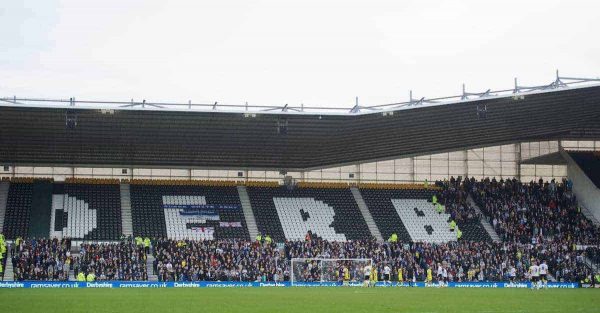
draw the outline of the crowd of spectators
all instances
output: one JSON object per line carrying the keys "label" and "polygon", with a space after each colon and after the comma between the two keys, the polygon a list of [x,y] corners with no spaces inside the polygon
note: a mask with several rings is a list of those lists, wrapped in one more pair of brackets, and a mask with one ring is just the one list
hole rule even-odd
{"label": "crowd of spectators", "polygon": [[[402,269],[404,281],[424,281],[427,269],[437,270],[439,264],[447,270],[449,281],[463,282],[468,281],[525,281],[529,279],[528,269],[532,262],[546,262],[550,268],[550,274],[558,281],[578,281],[590,275],[590,271],[583,261],[584,252],[575,250],[567,242],[541,242],[534,244],[461,241],[442,244],[420,243],[383,243],[372,241],[331,242],[317,238],[313,240],[287,242],[278,248],[275,244],[270,244],[246,241],[190,241],[158,240],[155,245],[156,262],[153,268],[161,281],[282,281],[289,280],[291,273],[290,262],[292,258],[319,259],[372,259],[381,276],[386,265],[391,267],[394,281],[398,278],[398,269]],[[295,272],[296,280],[317,281],[322,279],[321,275],[326,274],[331,278],[331,273],[338,273],[336,268],[321,271],[321,266],[333,266],[313,260],[303,271]],[[358,280],[362,279],[361,275],[354,277]]]}
{"label": "crowd of spectators", "polygon": [[153,266],[153,271],[160,281],[187,281],[194,280],[217,281],[272,281],[279,280],[282,274],[277,265],[282,264],[280,254],[275,243],[263,243],[240,240],[218,240],[208,241],[174,240],[162,239],[154,242],[153,247],[155,259]]}
{"label": "crowd of spectators", "polygon": [[468,191],[463,184],[461,179],[456,179],[453,177],[449,180],[437,182],[436,185],[443,188],[436,196],[438,202],[444,205],[446,213],[450,215],[452,220],[456,221],[459,225],[463,222],[468,222],[480,219],[480,215],[474,207],[467,201],[468,195]]}
{"label": "crowd of spectators", "polygon": [[[160,281],[288,281],[292,273],[291,259],[370,259],[381,276],[386,265],[392,269],[392,280],[398,280],[398,269],[402,270],[404,282],[424,281],[427,269],[437,270],[440,265],[446,269],[449,281],[528,281],[527,270],[532,263],[545,261],[549,265],[551,275],[558,281],[580,281],[592,274],[583,259],[586,252],[577,250],[566,241],[542,241],[537,243],[456,241],[443,244],[363,241],[332,242],[317,238],[301,241],[289,241],[281,245],[242,240],[221,240],[201,241],[164,239],[153,242],[152,249],[156,258],[152,268]],[[80,271],[85,274],[94,273],[97,280],[147,280],[146,265],[146,255],[143,247],[129,242],[114,244],[81,244],[79,257],[71,257],[67,240],[23,240],[15,249],[19,252],[14,256],[15,280],[67,280],[70,267],[74,272],[74,278]],[[344,263],[335,264],[312,261],[307,270],[294,272],[296,280],[318,281],[323,278],[332,279]],[[353,273],[353,279],[360,280],[363,276]],[[329,270],[321,270],[321,266],[329,266]]]}
{"label": "crowd of spectators", "polygon": [[69,270],[72,260],[70,252],[71,244],[70,239],[39,239],[25,240],[18,238],[14,243],[12,247],[12,258],[11,260],[13,268],[14,279],[19,281],[28,280],[37,280],[64,281],[68,280]]}
{"label": "crowd of spectators", "polygon": [[13,279],[19,281],[65,281],[76,278],[80,271],[86,276],[91,273],[95,276],[95,280],[113,280],[132,281],[147,280],[146,267],[146,255],[143,248],[127,241],[119,243],[95,244],[81,244],[78,254],[71,255],[71,239],[38,239],[24,240],[18,237],[11,246],[13,277],[4,279]]}
{"label": "crowd of spectators", "polygon": [[140,281],[147,280],[146,260],[147,256],[143,245],[137,245],[129,241],[123,241],[119,243],[101,244],[81,244],[79,250],[79,256],[74,259],[73,268],[75,277],[82,271],[86,276],[90,273],[95,274],[95,280],[101,281],[108,280],[133,281]]}
{"label": "crowd of spectators", "polygon": [[506,180],[486,179],[478,182],[472,179],[465,182],[463,187],[469,190],[475,200],[487,216],[497,232],[501,237],[503,241],[526,243],[535,243],[544,239],[583,245],[598,244],[600,232],[598,228],[582,214],[568,180],[558,183],[553,180],[545,183],[541,180],[537,182],[523,183],[516,180]]}

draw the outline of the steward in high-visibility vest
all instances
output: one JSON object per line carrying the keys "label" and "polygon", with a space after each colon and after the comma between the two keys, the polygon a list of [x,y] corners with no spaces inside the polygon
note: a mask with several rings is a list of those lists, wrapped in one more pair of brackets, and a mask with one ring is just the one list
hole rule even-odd
{"label": "steward in high-visibility vest", "polygon": [[272,240],[270,236],[268,235],[265,236],[265,241],[267,244],[271,244],[272,242]]}
{"label": "steward in high-visibility vest", "polygon": [[460,240],[462,236],[462,232],[457,226],[456,230],[457,240]]}
{"label": "steward in high-visibility vest", "polygon": [[96,277],[95,278],[95,274],[92,272],[90,272],[87,276],[86,280],[88,281],[86,282],[94,282]]}
{"label": "steward in high-visibility vest", "polygon": [[135,241],[136,245],[140,246],[141,245],[143,244],[143,239],[140,237],[135,237]]}
{"label": "steward in high-visibility vest", "polygon": [[398,237],[396,233],[392,233],[388,240],[390,242],[394,243],[398,241]]}
{"label": "steward in high-visibility vest", "polygon": [[457,225],[455,221],[453,220],[451,220],[450,224],[449,222],[450,231],[454,231]]}
{"label": "steward in high-visibility vest", "polygon": [[256,241],[261,242],[262,241],[262,237],[260,234],[256,236]]}
{"label": "steward in high-visibility vest", "polygon": [[144,246],[144,251],[145,249],[146,254],[150,253],[150,249],[151,241],[148,237],[145,237],[143,242]]}
{"label": "steward in high-visibility vest", "polygon": [[373,268],[371,273],[371,277],[370,278],[371,282],[375,283],[378,282],[378,273],[376,268]]}
{"label": "steward in high-visibility vest", "polygon": [[425,189],[427,189],[429,187],[429,183],[427,179],[425,179],[424,184]]}
{"label": "steward in high-visibility vest", "polygon": [[433,279],[433,275],[431,267],[429,267],[428,269],[427,267],[426,276],[426,283],[432,283]]}
{"label": "steward in high-visibility vest", "polygon": [[444,212],[444,210],[443,206],[439,203],[437,203],[436,206],[436,210],[438,214],[440,214]]}
{"label": "steward in high-visibility vest", "polygon": [[432,197],[432,202],[433,204],[437,204],[437,197],[438,196],[434,195]]}
{"label": "steward in high-visibility vest", "polygon": [[80,282],[85,282],[86,280],[85,274],[83,272],[79,272],[77,276],[77,281]]}
{"label": "steward in high-visibility vest", "polygon": [[590,284],[591,280],[590,282],[590,278],[588,275],[582,282],[582,284]]}
{"label": "steward in high-visibility vest", "polygon": [[402,282],[404,281],[403,278],[403,270],[400,266],[400,268],[398,268],[398,282]]}

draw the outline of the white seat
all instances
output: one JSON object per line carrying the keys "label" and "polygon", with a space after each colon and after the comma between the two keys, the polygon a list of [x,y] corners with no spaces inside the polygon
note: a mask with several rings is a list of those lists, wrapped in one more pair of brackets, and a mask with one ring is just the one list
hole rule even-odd
{"label": "white seat", "polygon": [[[456,240],[456,234],[449,230],[448,221],[450,215],[445,213],[439,214],[435,211],[433,204],[424,199],[390,199],[413,241],[424,241],[440,243]],[[424,227],[428,225],[431,226],[433,230],[432,235],[428,234]],[[424,216],[418,216],[414,209],[424,212]]]}
{"label": "white seat", "polygon": [[77,199],[76,197],[72,197],[67,194],[62,195],[53,195],[52,202],[53,209],[63,209],[66,214],[67,212],[67,225],[62,230],[64,237],[79,238],[83,238],[92,231],[97,228],[97,214],[96,210],[90,209],[88,204],[83,200]]}
{"label": "white seat", "polygon": [[[346,234],[336,233],[334,228],[331,226],[334,220],[335,213],[332,207],[325,203],[311,198],[279,197],[275,197],[273,200],[286,238],[290,240],[302,240],[309,230],[313,233],[325,239],[333,241],[346,241]],[[308,213],[307,221],[304,220],[302,212]]]}
{"label": "white seat", "polygon": [[171,239],[178,240],[187,238],[197,240],[210,240],[214,239],[214,227],[202,227],[195,229],[187,229],[187,223],[205,224],[206,220],[195,217],[187,217],[181,216],[179,208],[168,208],[168,205],[206,205],[206,200],[204,196],[191,196],[174,195],[170,196],[163,196],[164,213],[167,232],[167,237]]}

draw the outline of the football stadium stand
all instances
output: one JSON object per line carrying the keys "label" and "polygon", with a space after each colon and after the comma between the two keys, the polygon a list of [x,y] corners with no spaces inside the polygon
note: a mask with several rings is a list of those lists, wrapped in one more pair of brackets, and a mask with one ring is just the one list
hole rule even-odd
{"label": "football stadium stand", "polygon": [[[465,95],[455,103],[412,102],[398,106],[383,106],[326,114],[279,108],[257,111],[200,111],[156,105],[149,110],[132,103],[107,109],[96,103],[50,103],[40,99],[4,100],[0,105],[0,177],[0,268],[5,280],[46,281],[275,282],[338,280],[341,267],[351,260],[371,260],[380,281],[385,268],[391,269],[391,280],[404,283],[423,282],[432,271],[434,281],[465,282],[528,282],[530,265],[547,262],[550,281],[600,284],[600,156],[597,151],[600,135],[600,86],[573,87],[553,85],[523,92],[517,88],[509,95]],[[298,278],[294,264],[301,264]]]}
{"label": "football stadium stand", "polygon": [[[258,239],[249,238],[235,183],[158,181],[131,181],[134,236],[153,238],[149,248],[121,235],[119,187],[114,181],[100,183],[80,182],[54,183],[53,208],[56,220],[69,221],[62,228],[62,239],[27,239],[29,224],[14,224],[15,212],[28,212],[34,187],[30,180],[15,180],[10,184],[8,217],[5,226],[9,238],[16,238],[11,248],[14,280],[76,280],[79,273],[95,275],[95,280],[148,280],[150,276],[161,281],[285,281],[290,279],[292,258],[372,258],[380,272],[385,265],[392,266],[396,281],[400,270],[407,281],[423,281],[427,268],[437,270],[441,263],[448,272],[450,281],[527,281],[528,263],[546,261],[551,269],[552,279],[556,281],[581,281],[593,274],[593,265],[597,260],[597,242],[599,229],[576,210],[577,205],[566,184],[553,182],[521,183],[515,180],[474,180],[437,182],[437,187],[377,187],[367,185],[360,189],[381,233],[389,237],[396,232],[399,241],[377,241],[372,238],[349,189],[338,186],[299,186],[295,188],[251,185],[248,189],[262,237]],[[479,223],[479,218],[464,200],[468,195],[466,189],[475,197],[502,237],[502,242],[493,242],[480,227],[469,230],[468,223]],[[309,281],[320,281],[322,272],[316,270],[303,278]],[[85,239],[77,245],[71,248],[71,239]],[[92,237],[111,241],[106,243],[93,243]],[[451,220],[458,221],[455,231],[449,230]],[[457,239],[456,232],[462,227],[465,236]],[[443,212],[438,212],[434,202],[442,204]],[[384,223],[386,216],[399,224]],[[102,209],[115,216],[100,215]],[[62,219],[57,213],[63,207]],[[83,212],[97,211],[96,215]],[[208,226],[215,231],[206,232]]]}

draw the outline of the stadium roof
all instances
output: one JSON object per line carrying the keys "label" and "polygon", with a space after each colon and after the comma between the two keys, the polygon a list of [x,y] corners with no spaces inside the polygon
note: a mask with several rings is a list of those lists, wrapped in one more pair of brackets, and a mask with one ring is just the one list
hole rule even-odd
{"label": "stadium roof", "polygon": [[20,165],[75,165],[79,166],[256,168],[288,170],[302,170],[433,153],[507,143],[526,141],[564,139],[600,139],[600,85],[576,87],[555,86],[552,91],[538,90],[496,97],[486,96],[456,102],[450,105],[420,102],[425,105],[410,105],[411,110],[387,109],[367,114],[365,110],[345,114],[295,113],[291,111],[235,112],[210,111],[205,112],[174,109],[130,107],[108,108],[94,104],[91,108],[83,105],[47,106],[4,102],[0,107],[0,163]]}
{"label": "stadium roof", "polygon": [[526,86],[518,85],[516,77],[514,83],[514,88],[499,90],[488,90],[481,92],[468,92],[463,84],[462,94],[458,95],[433,98],[427,98],[423,97],[415,99],[411,90],[408,101],[367,106],[359,105],[357,96],[355,106],[349,108],[345,107],[301,106],[288,105],[274,106],[240,104],[200,103],[192,103],[191,99],[188,103],[134,101],[124,102],[118,101],[79,100],[74,98],[64,99],[41,99],[9,97],[0,98],[0,106],[5,105],[23,107],[40,107],[94,109],[182,111],[262,114],[294,115],[299,114],[342,115],[358,115],[399,111],[419,107],[423,107],[454,104],[464,102],[507,97],[513,97],[517,94],[521,95],[554,92],[562,89],[588,87],[594,84],[600,85],[600,78],[584,78],[560,77],[557,70],[555,80],[548,84],[536,86]]}

